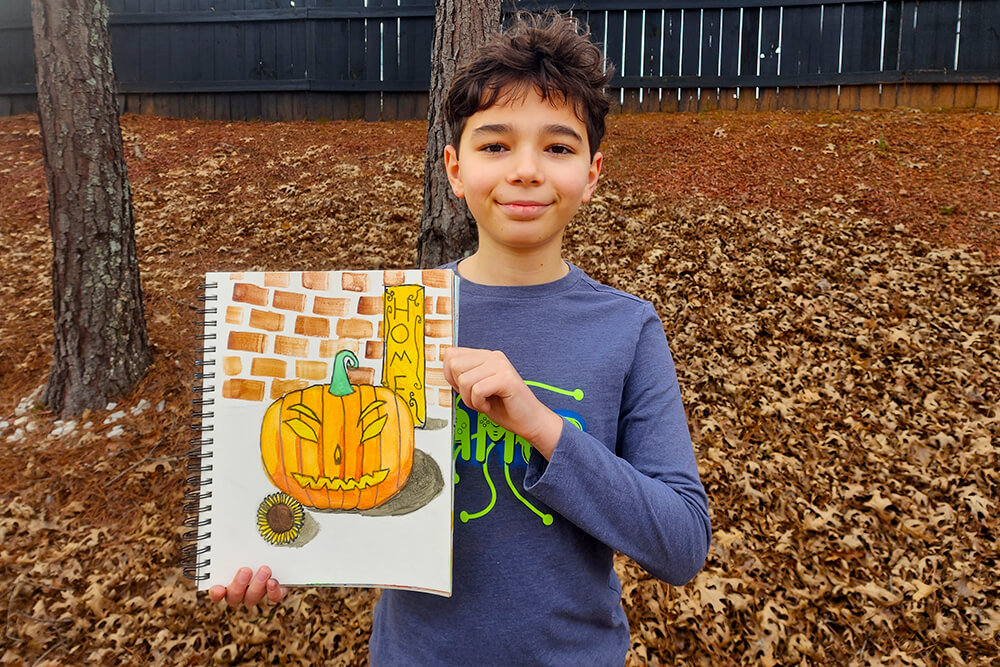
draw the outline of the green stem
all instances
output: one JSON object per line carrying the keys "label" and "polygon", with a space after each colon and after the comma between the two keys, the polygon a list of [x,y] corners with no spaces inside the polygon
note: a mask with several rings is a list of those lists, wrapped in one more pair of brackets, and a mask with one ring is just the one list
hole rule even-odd
{"label": "green stem", "polygon": [[348,377],[348,368],[354,367],[358,367],[359,362],[355,354],[349,350],[341,350],[335,357],[333,364],[333,372],[328,392],[337,396],[346,396],[352,394],[355,390]]}

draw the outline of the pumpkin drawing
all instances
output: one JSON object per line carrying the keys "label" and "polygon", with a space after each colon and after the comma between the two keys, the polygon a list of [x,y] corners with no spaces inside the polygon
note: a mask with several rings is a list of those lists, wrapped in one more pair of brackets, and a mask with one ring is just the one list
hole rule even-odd
{"label": "pumpkin drawing", "polygon": [[397,494],[405,485],[412,469],[414,446],[414,431],[412,415],[404,400],[388,388],[369,385],[351,385],[346,370],[359,364],[355,354],[345,350],[336,355],[330,384],[312,386],[285,394],[270,405],[264,414],[260,441],[262,460],[267,476],[274,485],[307,507],[323,510],[371,509],[382,504]]}

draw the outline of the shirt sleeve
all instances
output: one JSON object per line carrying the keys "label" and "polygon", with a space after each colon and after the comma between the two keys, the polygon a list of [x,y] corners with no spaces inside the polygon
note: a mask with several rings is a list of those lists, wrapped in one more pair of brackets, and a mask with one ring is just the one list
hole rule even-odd
{"label": "shirt sleeve", "polygon": [[646,303],[632,363],[624,383],[618,423],[617,452],[564,420],[561,437],[549,461],[536,454],[531,456],[524,482],[527,491],[590,535],[634,560],[654,576],[676,586],[689,582],[705,563],[711,537],[707,498],[699,476],[675,370],[662,325],[650,303]]}

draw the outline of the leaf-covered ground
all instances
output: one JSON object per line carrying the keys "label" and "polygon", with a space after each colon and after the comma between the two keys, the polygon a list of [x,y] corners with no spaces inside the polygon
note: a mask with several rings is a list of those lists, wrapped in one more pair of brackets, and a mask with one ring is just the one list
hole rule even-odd
{"label": "leaf-covered ground", "polygon": [[[881,113],[653,114],[612,118],[602,187],[567,234],[567,257],[599,279],[654,301],[673,347],[716,532],[707,566],[690,585],[676,589],[653,580],[624,557],[617,562],[632,630],[631,664],[768,665],[992,665],[1000,649],[1000,585],[997,578],[1000,415],[1000,118],[985,113]],[[115,405],[64,422],[34,404],[33,391],[44,382],[52,343],[44,179],[37,122],[24,116],[0,120],[0,464],[0,615],[2,664],[203,664],[207,662],[364,664],[374,591],[297,589],[276,609],[231,611],[211,605],[180,577],[178,562],[197,286],[208,269],[374,268],[412,264],[420,208],[423,123],[219,123],[127,116],[123,123],[134,197],[147,317],[157,360],[138,390]]]}

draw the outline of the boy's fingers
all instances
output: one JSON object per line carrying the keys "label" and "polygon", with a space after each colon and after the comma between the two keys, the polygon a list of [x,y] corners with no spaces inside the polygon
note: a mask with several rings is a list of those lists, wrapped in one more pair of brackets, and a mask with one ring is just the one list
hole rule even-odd
{"label": "boy's fingers", "polygon": [[502,399],[503,384],[502,380],[495,375],[490,375],[479,380],[470,386],[468,392],[470,401],[469,405],[479,412],[488,414],[491,406],[490,402],[490,398],[496,395]]}
{"label": "boy's fingers", "polygon": [[233,580],[227,588],[226,597],[227,604],[230,606],[237,606],[243,601],[246,590],[252,576],[252,569],[244,567],[239,570]]}
{"label": "boy's fingers", "polygon": [[267,585],[267,595],[269,600],[274,603],[277,603],[281,601],[287,593],[288,587],[280,586],[274,578],[268,580]]}
{"label": "boy's fingers", "polygon": [[226,597],[227,589],[220,585],[215,585],[210,588],[209,591],[210,598],[214,604],[218,602]]}
{"label": "boy's fingers", "polygon": [[243,603],[248,607],[252,607],[257,605],[262,600],[266,593],[268,581],[270,579],[271,571],[267,566],[261,566],[258,570],[255,576],[247,588]]}

